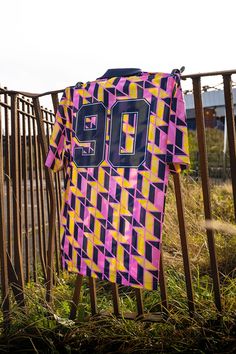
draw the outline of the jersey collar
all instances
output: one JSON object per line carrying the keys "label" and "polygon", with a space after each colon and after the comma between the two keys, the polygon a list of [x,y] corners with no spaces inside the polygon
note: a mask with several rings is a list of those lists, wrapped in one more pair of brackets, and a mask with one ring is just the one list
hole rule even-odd
{"label": "jersey collar", "polygon": [[140,75],[142,74],[142,70],[138,68],[114,68],[112,69],[108,69],[102,76],[97,78],[98,79],[108,79],[113,77],[130,76],[136,75]]}

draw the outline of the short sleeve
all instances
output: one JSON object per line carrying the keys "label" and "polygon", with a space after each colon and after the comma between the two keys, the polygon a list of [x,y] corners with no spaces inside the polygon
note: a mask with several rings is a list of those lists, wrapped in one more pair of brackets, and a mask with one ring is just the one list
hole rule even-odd
{"label": "short sleeve", "polygon": [[174,74],[174,82],[171,100],[169,120],[167,138],[167,142],[166,163],[168,164],[170,173],[173,174],[180,173],[184,170],[189,168],[190,164],[189,148],[188,133],[186,117],[186,108],[181,85],[180,74]]}
{"label": "short sleeve", "polygon": [[67,87],[63,92],[63,93],[58,106],[55,117],[55,120],[50,138],[48,152],[45,163],[45,166],[49,168],[54,172],[62,170],[64,166],[65,149],[66,131],[67,111],[68,107],[67,102]]}

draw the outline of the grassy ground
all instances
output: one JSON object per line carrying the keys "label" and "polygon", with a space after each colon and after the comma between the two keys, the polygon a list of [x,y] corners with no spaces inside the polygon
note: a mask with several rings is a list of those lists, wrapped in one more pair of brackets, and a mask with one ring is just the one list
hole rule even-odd
{"label": "grassy ground", "polygon": [[[207,159],[209,167],[219,167],[223,165],[223,160],[224,138],[224,132],[218,129],[206,128],[205,130],[205,134],[207,150]],[[189,130],[188,132],[190,152],[190,159],[192,168],[196,168],[199,162],[198,163],[197,155],[199,155],[198,141],[197,136],[197,131]],[[229,158],[229,148],[227,143],[226,150],[226,165],[230,167]]]}
{"label": "grassy ground", "polygon": [[[68,320],[75,279],[75,274],[62,273],[57,281],[57,285],[53,290],[53,301],[50,307],[45,301],[45,290],[43,284],[28,283],[26,291],[27,313],[20,312],[12,298],[13,309],[12,314],[12,324],[8,335],[0,337],[0,352],[71,353],[222,353],[236,353],[236,315],[236,279],[235,275],[236,263],[235,247],[236,243],[236,238],[231,185],[227,183],[217,186],[210,185],[211,193],[212,215],[215,221],[213,225],[219,266],[223,311],[221,321],[217,321],[210,271],[206,232],[204,225],[204,215],[202,194],[200,184],[183,174],[182,179],[182,189],[188,239],[196,309],[196,316],[192,320],[189,316],[188,312],[179,233],[175,199],[172,178],[170,181],[166,204],[166,210],[163,233],[163,246],[165,271],[167,282],[168,298],[170,306],[168,319],[162,323],[154,323],[128,320],[102,316],[89,317],[90,311],[90,300],[88,288],[88,278],[84,279],[76,323]],[[111,288],[108,282],[97,281],[97,298],[99,310],[112,310]],[[121,313],[136,311],[134,288],[119,287]],[[143,291],[143,296],[145,312],[160,311],[160,299],[159,292]]]}

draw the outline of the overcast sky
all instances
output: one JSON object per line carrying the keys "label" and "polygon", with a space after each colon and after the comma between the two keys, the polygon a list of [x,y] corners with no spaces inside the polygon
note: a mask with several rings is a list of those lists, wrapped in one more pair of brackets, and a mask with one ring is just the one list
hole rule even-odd
{"label": "overcast sky", "polygon": [[[133,0],[91,0],[87,1],[73,0],[0,0],[0,27],[1,31],[0,52],[0,85],[11,89],[35,92],[43,92],[48,90],[61,89],[69,85],[73,85],[78,81],[91,81],[102,75],[108,68],[125,67],[133,67],[140,68],[144,71],[171,72],[173,68],[185,67],[184,74],[221,70],[236,69],[235,23],[236,5],[235,0],[218,1],[206,0],[191,1],[187,0],[145,0],[141,1]],[[215,82],[222,82],[220,76]]]}

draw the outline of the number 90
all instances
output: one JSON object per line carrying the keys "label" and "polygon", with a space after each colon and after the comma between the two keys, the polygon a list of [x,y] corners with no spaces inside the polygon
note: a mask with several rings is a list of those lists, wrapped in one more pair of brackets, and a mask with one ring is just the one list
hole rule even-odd
{"label": "number 90", "polygon": [[[107,157],[110,164],[114,167],[138,167],[145,161],[150,111],[150,104],[144,99],[130,99],[126,100],[118,101],[111,107],[111,114],[109,138],[108,155]],[[73,160],[77,167],[98,167],[104,159],[107,124],[107,110],[102,102],[87,104],[81,107],[73,121],[73,134],[82,146],[75,146],[73,153]],[[132,151],[126,151],[121,149],[121,143],[127,133],[123,131],[124,115],[126,115],[126,126],[132,129],[130,136],[132,140]],[[127,121],[127,116],[129,120]]]}

